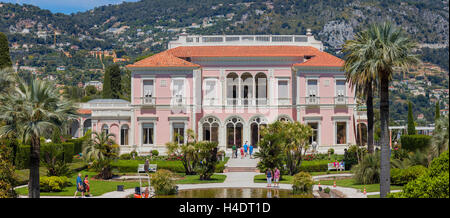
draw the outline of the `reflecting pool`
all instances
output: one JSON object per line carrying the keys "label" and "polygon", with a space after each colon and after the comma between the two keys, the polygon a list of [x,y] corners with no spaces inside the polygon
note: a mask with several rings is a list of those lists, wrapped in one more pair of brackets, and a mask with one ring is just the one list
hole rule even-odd
{"label": "reflecting pool", "polygon": [[197,189],[179,190],[177,194],[175,195],[155,196],[155,198],[314,198],[314,195],[304,195],[292,194],[291,190],[280,189],[274,188],[216,188],[209,188],[207,189]]}

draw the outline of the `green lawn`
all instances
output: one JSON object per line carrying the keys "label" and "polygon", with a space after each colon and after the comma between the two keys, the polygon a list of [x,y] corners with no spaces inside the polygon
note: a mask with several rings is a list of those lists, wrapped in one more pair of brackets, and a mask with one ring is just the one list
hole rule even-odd
{"label": "green lawn", "polygon": [[[110,181],[96,180],[90,179],[91,191],[92,196],[98,196],[108,192],[115,191],[117,190],[117,185],[124,185],[124,189],[128,189],[140,186],[138,181]],[[199,180],[199,175],[190,175],[186,176],[183,174],[177,174],[178,180],[175,182],[178,184],[187,184],[210,183],[223,183],[226,177],[225,175],[213,175],[211,180]],[[73,184],[70,186],[65,188],[60,192],[41,192],[41,195],[46,196],[73,196],[76,188],[75,183],[77,174],[75,174],[68,179]],[[28,195],[28,190],[27,186],[22,188],[16,189],[17,193],[21,195]],[[91,178],[98,174],[95,172],[81,171],[82,175],[87,175]],[[147,181],[143,179],[142,184],[143,186],[147,186]]]}
{"label": "green lawn", "polygon": [[336,171],[320,172],[308,172],[312,175],[311,176],[323,175],[334,174],[344,174],[351,173],[351,171],[347,170],[349,171]]}

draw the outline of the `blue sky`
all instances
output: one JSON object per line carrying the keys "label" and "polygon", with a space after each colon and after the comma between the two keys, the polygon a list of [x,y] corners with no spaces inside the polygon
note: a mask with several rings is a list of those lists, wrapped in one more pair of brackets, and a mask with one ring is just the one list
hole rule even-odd
{"label": "blue sky", "polygon": [[29,4],[37,6],[43,9],[47,9],[54,13],[59,12],[67,14],[86,11],[94,8],[99,6],[111,4],[118,4],[124,2],[124,1],[129,2],[135,2],[140,0],[0,0],[0,2],[4,2],[24,4]]}

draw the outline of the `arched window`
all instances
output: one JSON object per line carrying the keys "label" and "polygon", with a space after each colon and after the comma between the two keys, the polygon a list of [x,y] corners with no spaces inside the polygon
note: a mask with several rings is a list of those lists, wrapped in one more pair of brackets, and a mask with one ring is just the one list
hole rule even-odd
{"label": "arched window", "polygon": [[86,132],[92,128],[91,119],[86,119],[83,124],[83,137],[86,133]]}
{"label": "arched window", "polygon": [[267,103],[267,76],[263,73],[259,73],[255,75],[256,93],[256,104],[259,105],[266,105]]}
{"label": "arched window", "polygon": [[251,146],[252,144],[255,148],[262,137],[260,133],[261,128],[263,128],[267,126],[267,121],[265,118],[261,117],[255,117],[250,120],[251,139]]}
{"label": "arched window", "polygon": [[102,127],[101,131],[107,133],[105,134],[109,134],[109,128],[107,124],[103,124]]}
{"label": "arched window", "polygon": [[126,124],[121,126],[120,139],[120,145],[128,145],[129,139],[129,133],[128,135],[129,129],[128,124],[127,126]]}
{"label": "arched window", "polygon": [[226,85],[227,83],[227,104],[230,105],[236,105],[239,91],[238,81],[239,79],[237,74],[235,73],[229,73],[227,76]]}
{"label": "arched window", "polygon": [[218,142],[219,128],[219,122],[217,118],[212,117],[208,117],[206,118],[205,118],[202,126],[203,128],[203,141],[209,141]]}
{"label": "arched window", "polygon": [[280,115],[277,120],[280,121],[288,122],[292,122],[292,120],[289,116],[285,115]]}
{"label": "arched window", "polygon": [[239,146],[240,146],[244,143],[242,143],[243,139],[243,121],[241,118],[237,117],[233,117],[226,120],[226,133],[227,147],[230,148],[234,145]]}
{"label": "arched window", "polygon": [[252,104],[253,96],[254,98],[253,89],[253,76],[249,73],[243,73],[241,76],[241,88],[240,86],[241,92],[241,104],[243,105],[247,105]]}

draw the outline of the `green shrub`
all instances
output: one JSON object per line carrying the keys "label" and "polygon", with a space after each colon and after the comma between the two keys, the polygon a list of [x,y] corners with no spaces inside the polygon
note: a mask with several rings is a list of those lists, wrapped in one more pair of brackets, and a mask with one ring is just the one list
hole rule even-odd
{"label": "green shrub", "polygon": [[426,173],[422,175],[418,178],[410,182],[404,186],[402,192],[387,195],[392,198],[449,198],[449,153],[450,152],[446,151],[432,161],[430,167]]}
{"label": "green shrub", "polygon": [[130,160],[132,157],[130,153],[125,153],[119,156],[119,158],[123,160]]}
{"label": "green shrub", "polygon": [[333,148],[329,148],[331,149],[328,149],[328,153],[332,155],[334,154],[335,150]]}
{"label": "green shrub", "polygon": [[415,180],[416,179],[422,175],[427,172],[427,168],[423,166],[419,165],[415,166],[413,166],[406,169],[396,169],[398,168],[391,169],[391,183],[394,185],[404,185],[411,181]]}
{"label": "green shrub", "polygon": [[300,172],[300,173],[295,174],[293,178],[293,182],[292,187],[294,195],[295,194],[308,194],[312,193],[313,186],[314,182],[311,175],[308,173],[304,172]]}
{"label": "green shrub", "polygon": [[55,176],[47,177],[48,176],[44,176],[40,178],[40,188],[41,192],[58,192],[62,191],[62,189],[70,184],[68,178],[64,176],[59,177]]}
{"label": "green shrub", "polygon": [[17,151],[16,153],[15,162],[17,169],[24,169],[29,168],[30,160],[30,145],[21,145],[17,146]]}
{"label": "green shrub", "polygon": [[331,188],[327,187],[324,189],[324,193],[325,193],[329,194],[331,190],[329,189]]}
{"label": "green shrub", "polygon": [[379,183],[380,179],[380,156],[379,152],[375,152],[374,154],[369,154],[365,155],[362,161],[358,164],[353,167],[352,170],[354,174],[354,178],[357,184],[372,184]]}
{"label": "green shrub", "polygon": [[358,164],[358,157],[361,158],[361,156],[362,156],[368,153],[367,149],[363,147],[359,147],[358,145],[351,145],[348,150],[347,149],[344,153],[344,157],[345,167],[347,169],[351,169],[354,165]]}
{"label": "green shrub", "polygon": [[300,171],[309,172],[322,172],[327,171],[329,161],[327,160],[317,160],[315,161],[302,161],[300,168]]}
{"label": "green shrub", "polygon": [[401,137],[401,148],[404,149],[408,151],[414,151],[418,150],[423,151],[427,148],[429,147],[432,136],[422,135],[404,135],[402,136]]}
{"label": "green shrub", "polygon": [[158,156],[159,154],[158,150],[153,150],[151,151],[152,155],[153,156]]}
{"label": "green shrub", "polygon": [[168,195],[175,194],[177,190],[175,181],[173,178],[173,173],[170,171],[166,170],[162,169],[164,170],[157,170],[157,172],[151,176],[151,185],[154,189],[155,190],[155,194],[160,195]]}

